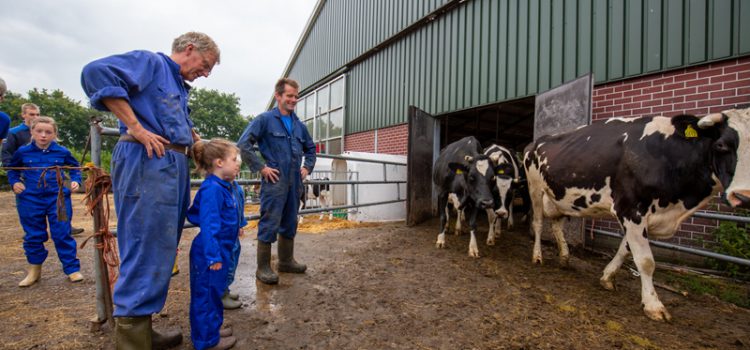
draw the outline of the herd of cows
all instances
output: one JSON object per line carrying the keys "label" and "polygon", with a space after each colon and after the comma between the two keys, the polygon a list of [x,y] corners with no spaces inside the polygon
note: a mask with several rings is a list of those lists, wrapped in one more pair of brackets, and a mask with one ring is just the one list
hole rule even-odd
{"label": "herd of cows", "polygon": [[487,245],[493,245],[502,219],[507,219],[512,226],[512,204],[515,196],[530,197],[532,217],[531,227],[535,237],[532,255],[532,263],[542,263],[540,239],[544,217],[551,220],[551,229],[558,246],[560,263],[567,266],[569,255],[562,227],[565,217],[614,217],[619,221],[625,233],[616,255],[606,267],[600,280],[603,287],[610,290],[614,289],[612,278],[630,253],[640,274],[642,303],[646,315],[653,320],[670,320],[671,316],[658,298],[653,283],[654,261],[648,242],[649,238],[665,239],[673,236],[683,221],[706,204],[718,193],[732,207],[750,207],[750,108],[729,110],[700,117],[689,115],[667,117],[615,118],[559,134],[543,136],[525,148],[522,159],[518,159],[514,151],[494,144],[484,149],[475,137],[467,137],[446,146],[441,152],[433,168],[433,180],[438,189],[438,204],[441,228],[436,243],[437,248],[444,248],[451,210],[457,211],[457,234],[462,220],[467,217],[471,232],[469,256],[479,257],[475,234],[477,216],[480,210],[487,212],[489,224]]}

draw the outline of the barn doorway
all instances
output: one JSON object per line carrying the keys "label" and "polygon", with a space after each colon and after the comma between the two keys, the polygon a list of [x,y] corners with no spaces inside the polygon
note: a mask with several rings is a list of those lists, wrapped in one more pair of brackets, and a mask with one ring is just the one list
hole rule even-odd
{"label": "barn doorway", "polygon": [[432,185],[432,166],[441,148],[466,136],[475,136],[485,148],[494,143],[521,153],[530,142],[543,135],[567,131],[579,126],[591,124],[591,103],[593,88],[593,74],[589,74],[536,95],[498,103],[485,105],[454,112],[433,116],[414,106],[409,107],[409,120],[407,192],[407,225],[415,225],[437,214],[436,195]]}

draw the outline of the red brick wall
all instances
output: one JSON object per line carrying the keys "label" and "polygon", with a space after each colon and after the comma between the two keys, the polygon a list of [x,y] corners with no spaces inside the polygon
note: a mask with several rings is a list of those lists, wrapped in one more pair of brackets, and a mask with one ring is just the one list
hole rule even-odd
{"label": "red brick wall", "polygon": [[[599,121],[612,117],[635,117],[657,115],[671,116],[683,113],[701,115],[730,109],[737,104],[750,103],[750,57],[737,58],[699,66],[682,69],[596,86],[594,90],[592,117],[593,121]],[[680,229],[669,242],[686,246],[703,247],[714,240],[711,233],[718,224],[716,220],[691,217],[681,224]],[[620,229],[618,222],[607,220],[595,220],[594,226],[600,229],[619,233]],[[713,212],[731,213],[731,209],[716,199],[705,209]]]}
{"label": "red brick wall", "polygon": [[407,155],[408,128],[408,124],[401,124],[377,130],[377,151],[375,148],[375,138],[376,132],[373,130],[351,134],[345,136],[345,151],[351,151],[368,152],[390,154]]}
{"label": "red brick wall", "polygon": [[682,69],[596,86],[594,90],[592,116],[594,121],[615,117],[633,117],[657,115],[671,116],[683,113],[699,115],[717,112],[731,108],[735,105],[750,102],[750,56],[737,59],[732,59],[704,65]]}

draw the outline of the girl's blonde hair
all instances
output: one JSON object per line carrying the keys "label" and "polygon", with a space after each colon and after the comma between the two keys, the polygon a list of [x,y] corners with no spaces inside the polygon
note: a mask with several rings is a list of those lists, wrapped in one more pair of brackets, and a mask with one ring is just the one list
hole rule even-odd
{"label": "girl's blonde hair", "polygon": [[195,162],[196,166],[196,172],[203,174],[212,170],[213,166],[213,161],[217,159],[224,159],[229,156],[232,151],[239,153],[239,148],[233,143],[225,139],[215,138],[208,141],[202,140],[194,144],[191,148],[191,156]]}
{"label": "girl's blonde hair", "polygon": [[52,125],[53,128],[56,135],[58,132],[58,127],[55,120],[53,118],[46,116],[41,116],[36,118],[32,121],[31,128],[32,131],[38,124],[48,124]]}

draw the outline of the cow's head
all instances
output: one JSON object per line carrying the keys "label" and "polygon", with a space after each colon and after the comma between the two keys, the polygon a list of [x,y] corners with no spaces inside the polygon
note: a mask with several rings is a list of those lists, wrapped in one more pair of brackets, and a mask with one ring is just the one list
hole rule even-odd
{"label": "cow's head", "polygon": [[500,199],[499,208],[495,211],[496,215],[504,219],[508,218],[510,205],[512,205],[511,193],[511,189],[514,183],[518,183],[518,172],[511,159],[509,162],[504,157],[499,160],[500,163],[494,167],[495,179],[495,183]]}
{"label": "cow's head", "polygon": [[471,202],[478,208],[486,209],[492,208],[494,203],[491,188],[493,184],[494,175],[491,160],[485,155],[477,155],[476,157],[468,156],[465,157],[465,163],[453,162],[449,163],[449,168],[459,176],[463,176],[464,190],[464,197],[460,199],[462,208],[467,203]]}
{"label": "cow's head", "polygon": [[712,143],[712,166],[715,173],[724,188],[726,199],[732,207],[741,207],[750,208],[750,108],[745,109],[736,109],[708,115],[700,119],[698,126],[703,129],[714,128],[718,133],[718,138]]}

